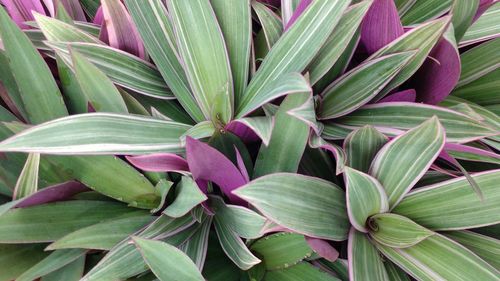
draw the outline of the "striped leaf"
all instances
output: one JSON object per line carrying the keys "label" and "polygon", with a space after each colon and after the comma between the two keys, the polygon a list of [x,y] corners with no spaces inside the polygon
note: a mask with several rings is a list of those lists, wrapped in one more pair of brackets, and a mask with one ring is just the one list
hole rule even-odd
{"label": "striped leaf", "polygon": [[199,228],[191,237],[191,238],[184,243],[179,247],[196,265],[201,272],[204,266],[207,253],[208,244],[208,240],[212,223],[212,217],[209,217],[204,220]]}
{"label": "striped leaf", "polygon": [[497,37],[500,33],[500,3],[496,2],[487,9],[467,30],[459,43],[460,47],[461,47],[488,40]]}
{"label": "striped leaf", "polygon": [[82,256],[65,266],[61,268],[42,277],[41,281],[57,281],[61,280],[72,281],[79,281],[82,276],[85,268],[85,264],[86,256]]}
{"label": "striped leaf", "polygon": [[343,149],[339,146],[334,143],[330,142],[329,142],[318,136],[313,134],[309,137],[309,146],[312,148],[321,148],[333,154],[335,158],[335,163],[336,165],[335,170],[335,174],[338,175],[343,172],[344,169],[346,165],[346,155]]}
{"label": "striped leaf", "polygon": [[348,241],[348,248],[347,252],[349,265],[348,264],[349,280],[354,281],[361,280],[390,281],[381,258],[375,247],[371,243],[365,234],[359,232],[353,228],[350,229]]}
{"label": "striped leaf", "polygon": [[459,42],[464,35],[466,31],[472,23],[478,8],[481,1],[479,0],[454,0],[451,9],[450,13],[452,16],[452,22],[454,29],[456,41]]}
{"label": "striped leaf", "polygon": [[394,136],[400,134],[401,130],[407,130],[420,124],[433,116],[437,116],[445,129],[448,142],[455,142],[464,143],[492,135],[496,134],[496,130],[489,127],[472,118],[458,112],[440,107],[414,103],[398,102],[390,102],[364,106],[349,115],[336,120],[338,124],[347,125],[339,135],[345,135],[356,127],[361,127],[367,125],[373,126],[382,133]]}
{"label": "striped leaf", "polygon": [[139,58],[117,49],[102,45],[89,43],[69,43],[49,42],[48,45],[64,58],[66,62],[71,62],[69,49],[76,51],[81,54],[100,69],[103,72],[116,84],[144,95],[162,99],[172,99],[174,97],[155,66]]}
{"label": "striped leaf", "polygon": [[258,117],[246,117],[234,120],[231,122],[242,124],[253,131],[262,141],[264,145],[268,146],[271,138],[274,125],[274,118],[272,117],[256,116]]}
{"label": "striped leaf", "polygon": [[238,105],[241,98],[247,85],[249,74],[249,66],[251,49],[252,31],[252,24],[250,0],[213,0],[210,1],[215,13],[222,32],[227,50],[232,72],[234,87],[234,93],[235,105]]}
{"label": "striped leaf", "polygon": [[414,1],[414,3],[404,14],[401,19],[404,26],[412,25],[427,21],[438,17],[444,14],[449,11],[452,4],[453,0],[422,0],[420,1]]}
{"label": "striped leaf", "polygon": [[[227,52],[224,43],[224,39],[209,1],[203,0],[184,1],[180,0],[168,0],[167,4],[176,34],[180,55],[183,60],[186,74],[193,93],[206,118],[226,123],[232,118],[234,92],[232,75]],[[213,102],[220,99],[220,102]]]}
{"label": "striped leaf", "polygon": [[23,198],[28,196],[36,192],[38,188],[39,173],[40,155],[39,153],[30,153],[22,170],[18,178],[13,194],[13,200]]}
{"label": "striped leaf", "polygon": [[420,242],[433,234],[433,232],[419,225],[407,218],[396,214],[387,213],[385,214],[377,214],[371,217],[368,222],[368,225],[370,229],[370,237],[372,238],[380,244],[394,248],[404,248],[412,246]]}
{"label": "striped leaf", "polygon": [[283,269],[270,271],[266,273],[265,278],[266,281],[295,281],[304,280],[327,281],[338,281],[339,279],[321,270],[306,262],[301,262],[296,265]]}
{"label": "striped leaf", "polygon": [[155,275],[162,281],[177,280],[197,280],[201,281],[205,280],[194,263],[181,251],[175,247],[163,242],[134,237],[133,240],[135,244],[141,253],[144,259]]}
{"label": "striped leaf", "polygon": [[183,176],[181,180],[176,187],[176,198],[162,213],[168,216],[178,218],[183,216],[196,206],[207,199],[207,197],[200,189],[193,179],[190,177]]}
{"label": "striped leaf", "polygon": [[388,138],[373,127],[368,125],[354,131],[345,138],[343,147],[347,156],[346,165],[359,171],[367,173],[373,159],[379,150],[388,142]]}
{"label": "striped leaf", "polygon": [[445,143],[445,132],[437,117],[434,117],[429,120],[390,141],[378,152],[373,161],[369,173],[380,181],[386,191],[391,209],[399,203],[403,197],[425,173],[440,153]]}
{"label": "striped leaf", "polygon": [[338,79],[327,88],[321,94],[323,98],[319,115],[319,119],[330,119],[342,116],[347,114],[366,104],[382,90],[402,69],[407,64],[416,56],[415,50],[410,52],[398,53],[374,59],[360,65],[347,73]]}
{"label": "striped leaf", "polygon": [[191,126],[184,124],[144,117],[105,113],[89,113],[61,118],[26,130],[0,143],[0,151],[36,152],[54,154],[129,154],[163,152],[179,152],[183,150],[179,139]]}
{"label": "striped leaf", "polygon": [[466,247],[498,270],[500,270],[500,261],[497,259],[500,254],[500,240],[487,236],[473,232],[469,231],[451,231],[443,233],[445,236],[457,242]]}
{"label": "striped leaf", "polygon": [[[256,54],[257,58],[258,57],[264,58],[268,52],[280,38],[283,32],[283,26],[281,20],[272,10],[262,3],[256,1],[252,1],[251,5],[257,16],[262,27],[262,31],[257,36],[255,39],[256,41],[260,40],[259,35],[264,37],[260,39],[265,41],[266,50],[265,54]],[[257,44],[257,42],[254,43]]]}
{"label": "striped leaf", "polygon": [[126,105],[118,90],[106,75],[77,51],[71,50],[71,55],[76,78],[84,95],[87,97],[89,102],[97,112],[124,113],[128,113]]}
{"label": "striped leaf", "polygon": [[345,166],[344,174],[346,189],[347,207],[350,223],[359,231],[364,232],[368,232],[368,220],[372,215],[387,212],[389,208],[387,196],[384,189],[376,179],[368,175],[351,168]]}
{"label": "striped leaf", "polygon": [[389,280],[394,281],[410,281],[410,279],[408,275],[401,269],[389,260],[385,260],[384,262],[385,268],[389,278]]}
{"label": "striped leaf", "polygon": [[417,280],[424,280],[428,281],[439,280],[498,280],[499,272],[491,266],[467,249],[459,244],[436,233],[436,235],[431,236],[414,246],[402,249],[391,248],[380,244],[376,244],[377,248],[388,258]]}
{"label": "striped leaf", "polygon": [[68,114],[60,92],[48,66],[28,38],[16,25],[9,17],[4,8],[0,7],[0,36],[5,49],[5,54],[8,58],[11,71],[16,80],[26,111],[29,121],[36,124],[64,116]]}
{"label": "striped leaf", "polygon": [[302,0],[281,0],[282,20],[283,27],[284,26],[286,26],[292,17],[294,13],[294,12],[301,1]]}
{"label": "striped leaf", "polygon": [[460,56],[462,69],[460,79],[456,87],[458,90],[462,87],[484,76],[500,67],[500,59],[495,54],[499,47],[500,49],[500,38],[497,38],[479,45],[465,52]]}
{"label": "striped leaf", "polygon": [[20,276],[15,280],[22,281],[31,281],[50,273],[63,267],[79,258],[84,255],[86,251],[81,249],[67,249],[62,250],[57,250],[53,252],[48,256],[44,259],[26,271]]}
{"label": "striped leaf", "polygon": [[124,0],[127,6],[131,16],[144,42],[145,47],[167,84],[183,107],[196,122],[200,122],[205,120],[204,116],[191,92],[189,84],[178,56],[176,44],[172,24],[167,14],[167,11],[161,0]]}
{"label": "striped leaf", "polygon": [[344,0],[338,1],[314,1],[292,26],[289,30],[287,30],[265,58],[249,85],[245,93],[243,100],[236,111],[238,116],[242,116],[242,109],[251,101],[268,92],[267,87],[284,74],[295,72],[302,72],[313,59],[332,31],[337,24],[343,12],[347,7],[350,1]]}
{"label": "striped leaf", "polygon": [[[234,193],[247,201],[258,209],[269,219],[284,227],[305,235],[313,237],[339,241],[346,238],[349,224],[347,218],[344,193],[340,188],[332,183],[316,178],[295,174],[281,173],[277,173],[258,178],[254,180],[233,192]],[[303,188],[305,186],[309,187],[307,189]]]}
{"label": "striped leaf", "polygon": [[476,193],[471,187],[468,180],[464,177],[453,179],[417,189],[408,194],[398,206],[394,210],[395,213],[400,214],[411,219],[417,223],[432,230],[443,230],[466,229],[476,227],[496,224],[500,222],[500,207],[497,203],[500,196],[497,186],[500,178],[500,169],[474,174],[472,176],[480,188],[485,199],[482,202]]}
{"label": "striped leaf", "polygon": [[452,93],[452,95],[481,105],[486,106],[490,105],[494,107],[500,102],[500,98],[497,94],[500,87],[500,68],[495,69],[497,70],[492,71],[477,79],[459,88],[455,89]]}
{"label": "striped leaf", "polygon": [[80,29],[73,25],[57,19],[49,17],[36,13],[35,16],[36,22],[38,26],[47,40],[55,42],[86,42],[90,43],[103,44],[100,40],[88,33]]}

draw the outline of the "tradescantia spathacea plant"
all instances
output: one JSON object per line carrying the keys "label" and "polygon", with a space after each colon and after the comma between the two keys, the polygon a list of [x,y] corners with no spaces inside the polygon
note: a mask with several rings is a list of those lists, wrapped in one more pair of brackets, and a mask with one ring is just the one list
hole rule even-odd
{"label": "tradescantia spathacea plant", "polygon": [[0,280],[110,280],[249,280],[261,281],[322,280],[500,280],[500,196],[499,183],[500,2],[493,0],[353,0],[0,0]]}

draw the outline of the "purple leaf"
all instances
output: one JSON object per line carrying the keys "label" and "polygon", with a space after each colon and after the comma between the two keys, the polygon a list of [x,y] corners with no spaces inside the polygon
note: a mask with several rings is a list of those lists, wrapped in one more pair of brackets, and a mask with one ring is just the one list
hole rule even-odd
{"label": "purple leaf", "polygon": [[375,0],[372,4],[363,21],[361,28],[361,41],[370,55],[400,36],[404,33],[403,27],[400,20],[397,9],[393,0]]}
{"label": "purple leaf", "polygon": [[101,7],[100,5],[94,17],[93,22],[94,24],[101,25],[101,27],[104,22],[104,17],[102,9],[102,5]]}
{"label": "purple leaf", "polygon": [[232,203],[241,205],[245,204],[245,201],[230,192],[231,191],[247,183],[244,177],[235,165],[223,154],[217,150],[202,142],[187,136],[186,141],[186,156],[189,167],[195,180],[203,180],[210,181],[218,185],[224,194],[226,194]]}
{"label": "purple leaf", "polygon": [[480,0],[479,6],[477,11],[473,19],[473,21],[476,21],[488,8],[496,2],[496,0]]}
{"label": "purple leaf", "polygon": [[256,142],[260,140],[259,136],[249,127],[243,123],[236,121],[238,120],[234,120],[232,121],[226,125],[225,129],[229,131],[237,136],[243,141],[248,143],[249,142]]}
{"label": "purple leaf", "polygon": [[308,7],[312,2],[312,0],[301,0],[299,4],[297,6],[289,21],[288,22],[285,27],[285,31],[291,27],[300,16]]}
{"label": "purple leaf", "polygon": [[188,162],[181,157],[175,154],[169,153],[159,153],[157,154],[144,155],[136,156],[126,156],[126,158],[131,164],[140,169],[145,171],[156,172],[169,172],[173,171],[180,172],[189,171]]}
{"label": "purple leaf", "polygon": [[314,238],[306,236],[305,237],[306,241],[314,252],[318,254],[320,256],[331,262],[332,262],[336,261],[339,256],[339,252],[326,241],[322,239]]}
{"label": "purple leaf", "polygon": [[445,99],[451,92],[456,85],[460,77],[461,69],[460,56],[454,44],[445,38],[443,38],[435,47],[431,52],[428,58],[423,65],[415,75],[415,87],[417,94],[417,102],[421,102],[433,105],[437,104]]}
{"label": "purple leaf", "polygon": [[22,29],[26,29],[31,28],[23,22],[30,21],[34,21],[34,17],[31,11],[35,11],[41,14],[46,15],[45,11],[40,0],[0,0],[5,7],[9,13],[14,22]]}
{"label": "purple leaf", "polygon": [[20,208],[38,205],[47,203],[60,201],[68,199],[77,194],[85,191],[89,191],[91,190],[81,183],[76,181],[70,181],[64,183],[44,188],[33,194],[20,200],[20,202],[13,207]]}
{"label": "purple leaf", "polygon": [[416,91],[413,89],[409,89],[407,90],[403,90],[387,96],[382,99],[383,100],[378,101],[378,103],[389,102],[415,102],[416,100]]}
{"label": "purple leaf", "polygon": [[445,150],[450,151],[466,152],[484,156],[489,157],[500,159],[500,155],[496,154],[496,153],[478,148],[473,147],[461,144],[450,143],[446,143],[444,148]]}

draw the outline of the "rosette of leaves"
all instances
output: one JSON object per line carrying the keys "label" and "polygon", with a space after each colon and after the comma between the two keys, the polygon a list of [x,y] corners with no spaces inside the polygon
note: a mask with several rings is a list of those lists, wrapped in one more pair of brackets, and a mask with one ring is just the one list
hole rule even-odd
{"label": "rosette of leaves", "polygon": [[1,143],[0,180],[0,280],[319,280],[409,280],[408,275],[418,280],[498,280],[498,191],[494,188],[498,177],[498,58],[500,26],[497,1],[301,0],[264,1],[234,0],[0,0],[0,98]]}

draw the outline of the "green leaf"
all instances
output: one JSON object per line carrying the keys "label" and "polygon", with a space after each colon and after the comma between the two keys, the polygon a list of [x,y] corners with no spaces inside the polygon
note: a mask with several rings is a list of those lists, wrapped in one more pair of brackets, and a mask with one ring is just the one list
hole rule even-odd
{"label": "green leaf", "polygon": [[43,15],[38,13],[34,13],[35,19],[37,24],[47,40],[55,42],[86,42],[90,43],[103,44],[100,40],[88,33],[72,25],[60,20]]}
{"label": "green leaf", "polygon": [[475,191],[471,189],[469,181],[464,177],[458,178],[419,188],[408,194],[394,210],[395,213],[402,215],[431,230],[447,230],[466,229],[476,227],[496,224],[500,222],[500,205],[497,203],[500,197],[500,193],[497,187],[500,179],[500,170],[492,170],[471,175],[481,189],[484,197],[482,202]]}
{"label": "green leaf", "polygon": [[459,243],[469,249],[498,270],[500,270],[500,262],[498,259],[500,252],[500,240],[487,236],[473,232],[469,231],[451,231],[443,233],[445,236]]}
{"label": "green leaf", "polygon": [[69,281],[79,281],[82,276],[84,271],[85,265],[85,260],[86,256],[81,256],[81,257],[72,262],[65,266],[53,272],[42,277],[41,281],[58,281],[62,280]]}
{"label": "green leaf", "polygon": [[333,271],[340,280],[345,281],[349,281],[348,267],[348,263],[347,260],[338,258],[335,262],[331,262],[325,259],[321,259],[316,261],[320,268],[324,268],[330,271]]}
{"label": "green leaf", "polygon": [[[7,94],[12,101],[22,117],[25,119],[27,118],[26,110],[17,84],[9,65],[9,60],[4,51],[0,49],[0,65],[3,65],[0,69],[0,82],[6,90]],[[8,121],[3,119],[2,119],[4,121]]]}
{"label": "green leaf", "polygon": [[490,265],[459,244],[436,233],[414,246],[402,249],[392,248],[376,243],[377,248],[388,258],[417,280],[464,280],[498,280],[499,272]]}
{"label": "green leaf", "polygon": [[77,200],[75,201],[70,201],[46,204],[31,207],[11,209],[0,217],[0,241],[3,243],[24,243],[51,242],[81,228],[107,220],[115,219],[121,217],[128,217],[141,214],[137,209],[129,208],[122,204],[102,201],[91,201]]}
{"label": "green leaf", "polygon": [[[179,53],[184,62],[184,67],[190,86],[197,101],[207,120],[214,116],[225,124],[231,120],[233,112],[233,81],[229,62],[229,58],[224,43],[224,39],[209,1],[199,0],[188,1],[178,0],[169,0],[167,4],[174,28],[176,32],[177,41],[179,49]],[[215,99],[220,99],[224,101],[216,105],[212,104]],[[234,27],[234,23],[230,26]],[[206,55],[208,52],[210,56]]]}
{"label": "green leaf", "polygon": [[191,92],[189,84],[182,65],[178,57],[173,28],[165,8],[160,0],[126,0],[125,2],[132,18],[144,42],[145,47],[167,84],[183,107],[196,122],[200,122],[205,120],[204,116]]}
{"label": "green leaf", "polygon": [[26,271],[20,276],[15,280],[22,281],[29,281],[33,280],[50,273],[61,268],[74,261],[80,257],[85,254],[86,251],[81,249],[71,249],[67,250],[57,250],[53,252],[48,256],[44,259]]}
{"label": "green leaf", "polygon": [[389,260],[385,260],[384,263],[386,271],[388,275],[390,281],[410,281],[410,279],[406,273]]}
{"label": "green leaf", "polygon": [[247,84],[249,73],[249,65],[251,48],[252,32],[252,24],[250,0],[212,0],[210,2],[216,16],[222,32],[227,50],[232,72],[234,87],[234,100],[236,106],[242,97]]}
{"label": "green leaf", "polygon": [[60,117],[64,116],[68,114],[58,87],[46,63],[27,37],[16,25],[9,17],[4,8],[0,8],[0,35],[5,49],[5,53],[9,60],[9,65],[13,75],[15,77],[29,120],[33,123],[40,123]]}
{"label": "green leaf", "polygon": [[361,23],[361,22],[373,1],[367,0],[351,6],[344,12],[337,26],[319,51],[314,59],[309,66],[309,71],[311,83],[313,86],[330,71],[342,54],[348,47],[352,39],[356,36],[356,32]]}
{"label": "green leaf", "polygon": [[234,120],[234,122],[241,123],[252,129],[252,130],[262,141],[264,145],[268,146],[271,138],[274,125],[274,118],[265,116],[259,116],[255,117],[246,117]]}
{"label": "green leaf", "polygon": [[452,23],[454,28],[456,41],[459,42],[464,35],[466,31],[472,23],[475,15],[479,6],[480,0],[454,0],[451,9],[450,13],[452,16]]}
{"label": "green leaf", "polygon": [[38,180],[40,157],[40,153],[30,153],[27,159],[24,167],[19,176],[14,190],[13,199],[18,199],[26,197],[36,192],[38,188]]}
{"label": "green leaf", "polygon": [[0,280],[5,281],[15,280],[21,274],[45,258],[49,254],[43,251],[44,244],[0,244],[0,264],[2,265],[2,269],[0,272]]}
{"label": "green leaf", "polygon": [[389,208],[388,199],[383,186],[374,178],[366,174],[351,168],[345,167],[344,173],[346,189],[347,204],[347,208],[350,222],[356,229],[362,232],[368,232],[369,227],[368,222],[369,217],[376,214],[387,212]]}
{"label": "green leaf", "polygon": [[347,166],[355,169],[359,171],[367,173],[371,163],[377,152],[388,142],[388,138],[373,127],[374,126],[367,125],[350,133],[344,140],[344,149],[347,156]]}
{"label": "green leaf", "polygon": [[340,280],[327,273],[318,269],[307,262],[303,262],[288,268],[279,270],[270,271],[266,273],[264,281],[300,281],[304,280],[327,281],[337,281]]}
{"label": "green leaf", "polygon": [[375,157],[370,168],[370,174],[380,181],[386,191],[389,201],[389,205],[392,210],[401,200],[405,194],[409,191],[428,169],[441,151],[445,143],[445,132],[438,119],[434,117],[427,121],[392,140],[381,149]]}
{"label": "green leaf", "polygon": [[344,169],[346,165],[346,155],[343,149],[339,146],[333,143],[327,141],[322,138],[321,137],[314,134],[311,134],[309,138],[309,146],[312,148],[321,148],[325,149],[329,152],[331,152],[334,156],[336,161],[335,174],[338,175],[343,172]]}
{"label": "green leaf", "polygon": [[244,105],[268,92],[266,88],[283,74],[295,72],[302,72],[313,59],[337,24],[344,10],[348,7],[349,1],[345,0],[338,1],[314,1],[288,30],[283,35],[270,51],[255,74],[246,91],[243,99],[240,105],[236,111],[238,118],[242,116]]}
{"label": "green leaf", "polygon": [[226,205],[223,200],[219,197],[212,196],[210,202],[211,206],[219,220],[222,224],[227,225],[236,233],[241,237],[249,239],[255,239],[262,236],[260,232],[266,221],[264,217],[249,209],[241,206],[233,205]]}
{"label": "green leaf", "polygon": [[230,226],[219,220],[219,218],[215,215],[215,229],[221,245],[223,249],[226,254],[239,268],[243,270],[247,270],[256,264],[260,263],[262,261],[254,256],[249,250],[242,240],[230,227]]}
{"label": "green leaf", "polygon": [[460,79],[456,86],[457,89],[477,80],[478,79],[495,70],[499,67],[500,61],[495,52],[500,48],[500,38],[497,38],[479,45],[465,52],[460,56],[461,62],[461,74]]}
{"label": "green leaf", "polygon": [[405,217],[395,214],[385,213],[387,214],[377,214],[369,218],[368,225],[370,230],[369,233],[372,238],[379,243],[394,248],[404,248],[412,246],[420,242],[435,233],[419,225]]}
{"label": "green leaf", "polygon": [[351,228],[348,240],[348,260],[349,280],[355,281],[359,280],[390,281],[381,258],[377,250],[372,244],[365,234],[359,232],[353,228]]}
{"label": "green leaf", "polygon": [[496,2],[487,9],[467,30],[462,38],[459,43],[460,47],[465,46],[497,37],[500,33],[500,19],[499,15],[500,11],[500,3]]}
{"label": "green leaf", "polygon": [[316,178],[295,174],[277,173],[258,178],[232,192],[246,200],[262,212],[267,218],[280,225],[302,234],[314,237],[340,241],[346,238],[349,225],[347,217],[344,192],[337,186],[330,182]]}
{"label": "green leaf", "polygon": [[[257,1],[252,1],[251,5],[255,12],[257,16],[262,27],[261,33],[265,42],[266,49],[266,53],[261,55],[264,57],[268,52],[280,38],[283,32],[283,26],[280,18],[269,8],[264,4]],[[258,40],[258,34],[256,40]]]}
{"label": "green leaf", "polygon": [[75,72],[76,78],[83,92],[87,97],[91,104],[97,112],[124,113],[129,113],[123,99],[119,92],[108,77],[82,55],[76,51],[70,49],[73,65]]}
{"label": "green leaf", "polygon": [[183,216],[196,206],[203,202],[207,200],[207,196],[202,192],[196,183],[191,177],[183,176],[181,180],[176,187],[176,197],[173,203],[168,206],[162,213],[168,216],[177,218]]}
{"label": "green leaf", "polygon": [[423,0],[418,1],[414,1],[414,3],[404,14],[401,18],[402,24],[406,26],[421,23],[438,17],[444,14],[449,11],[453,0]]}
{"label": "green leaf", "polygon": [[198,280],[202,281],[205,280],[192,261],[180,250],[166,243],[134,237],[133,240],[135,244],[143,256],[144,259],[153,272],[161,281],[178,280]]}
{"label": "green leaf", "polygon": [[212,233],[209,237],[209,241],[207,249],[207,257],[205,265],[203,271],[203,275],[207,280],[216,281],[235,281],[240,280],[240,276],[241,272],[237,266],[229,260],[218,243],[217,236]]}
{"label": "green leaf", "polygon": [[30,128],[0,143],[0,151],[37,152],[55,154],[131,154],[161,152],[183,152],[179,138],[189,129],[189,125],[146,117],[106,113],[90,113],[65,117]]}
{"label": "green leaf", "polygon": [[481,105],[486,106],[490,105],[495,106],[500,103],[500,99],[497,94],[500,87],[500,68],[499,68],[459,88],[455,89],[452,93],[452,95]]}
{"label": "green leaf", "polygon": [[379,57],[362,64],[347,73],[338,79],[332,84],[321,94],[323,98],[319,115],[319,119],[329,119],[339,117],[347,114],[353,111],[367,103],[381,91],[416,55],[415,50],[410,52],[396,53],[386,56]]}
{"label": "green leaf", "polygon": [[184,243],[179,247],[196,265],[200,271],[203,269],[205,262],[207,252],[208,244],[208,240],[212,223],[212,217],[207,217],[205,220],[196,232],[192,235],[190,239]]}
{"label": "green leaf", "polygon": [[417,0],[394,0],[395,3],[398,11],[399,15],[402,16],[415,4]]}
{"label": "green leaf", "polygon": [[65,236],[57,240],[48,246],[47,250],[75,248],[109,250],[113,248],[114,246],[152,221],[153,217],[149,215],[144,215],[142,216],[137,216],[99,223],[80,229]]}
{"label": "green leaf", "polygon": [[312,255],[313,251],[306,241],[304,236],[298,234],[282,232],[264,237],[258,240],[252,244],[251,249],[256,255],[262,259],[267,270],[274,270],[287,268],[296,264]]}

